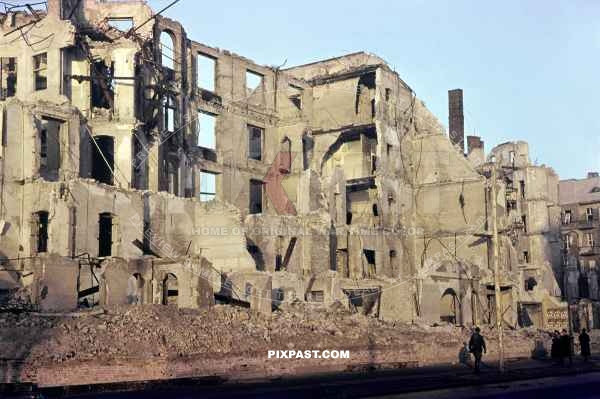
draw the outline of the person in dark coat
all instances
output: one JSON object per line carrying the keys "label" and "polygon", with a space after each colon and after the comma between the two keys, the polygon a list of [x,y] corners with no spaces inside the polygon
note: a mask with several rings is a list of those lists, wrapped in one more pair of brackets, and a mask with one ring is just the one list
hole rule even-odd
{"label": "person in dark coat", "polygon": [[554,330],[552,334],[551,353],[551,359],[556,362],[560,361],[559,360],[559,347],[560,347],[559,343],[560,337],[560,333],[558,330]]}
{"label": "person in dark coat", "polygon": [[590,336],[587,334],[586,329],[582,329],[582,330],[579,336],[579,340],[581,352],[581,355],[586,362],[587,362],[591,354],[590,343]]}
{"label": "person in dark coat", "polygon": [[561,335],[559,339],[559,363],[564,366],[564,361],[567,356],[569,359],[569,364],[573,363],[572,362],[571,349],[571,338],[566,329],[563,329]]}
{"label": "person in dark coat", "polygon": [[484,338],[480,333],[480,328],[476,327],[473,334],[471,336],[469,343],[469,348],[470,352],[474,355],[475,361],[474,372],[479,374],[480,370],[480,366],[483,353],[486,353],[486,346]]}

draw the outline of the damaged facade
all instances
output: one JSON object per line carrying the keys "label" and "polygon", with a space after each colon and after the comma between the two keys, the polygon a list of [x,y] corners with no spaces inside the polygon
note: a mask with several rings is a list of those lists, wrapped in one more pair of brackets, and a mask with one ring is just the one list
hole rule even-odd
{"label": "damaged facade", "polygon": [[[47,10],[9,9],[2,17],[2,177],[1,288],[6,295],[45,310],[63,310],[114,303],[159,303],[196,308],[221,300],[267,312],[285,301],[336,302],[382,319],[467,324],[493,323],[496,317],[489,214],[495,203],[500,221],[503,319],[508,326],[546,326],[548,310],[561,307],[555,244],[560,237],[552,216],[559,213],[556,175],[551,169],[530,164],[526,142],[499,145],[486,157],[481,139],[469,135],[465,155],[462,92],[451,91],[451,137],[410,88],[380,57],[361,52],[286,69],[258,65],[247,58],[190,40],[181,24],[153,13],[143,2],[52,1],[47,2]],[[498,198],[491,198],[489,168],[498,169]]]}

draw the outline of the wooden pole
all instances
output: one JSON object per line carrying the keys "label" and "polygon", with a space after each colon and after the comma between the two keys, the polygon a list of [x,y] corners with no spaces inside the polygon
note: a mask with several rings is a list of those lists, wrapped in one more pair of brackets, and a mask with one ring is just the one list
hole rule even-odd
{"label": "wooden pole", "polygon": [[491,173],[491,199],[492,235],[493,254],[492,258],[494,273],[495,304],[496,314],[496,326],[498,333],[499,368],[500,373],[504,373],[504,357],[503,336],[502,319],[503,319],[500,281],[499,262],[499,244],[498,239],[497,216],[496,180],[496,166],[494,163]]}

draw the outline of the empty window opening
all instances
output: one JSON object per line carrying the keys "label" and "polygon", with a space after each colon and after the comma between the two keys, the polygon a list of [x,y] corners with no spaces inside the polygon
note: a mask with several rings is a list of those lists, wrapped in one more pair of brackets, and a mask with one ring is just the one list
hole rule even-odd
{"label": "empty window opening", "polygon": [[522,215],[521,217],[521,221],[523,225],[524,232],[527,233],[528,230],[527,225],[527,217],[526,215]]}
{"label": "empty window opening", "polygon": [[43,90],[47,88],[47,53],[44,53],[33,56],[33,71],[35,86],[35,90]]}
{"label": "empty window opening", "polygon": [[572,236],[567,234],[563,236],[564,249],[568,252],[571,248],[572,244]]}
{"label": "empty window opening", "polygon": [[523,262],[527,264],[530,263],[530,259],[529,252],[527,251],[523,251]]}
{"label": "empty window opening", "polygon": [[113,173],[114,169],[114,138],[110,136],[97,136],[93,138],[94,142],[92,144],[92,177],[99,182],[110,185],[114,185],[114,177]]}
{"label": "empty window opening", "polygon": [[594,218],[593,212],[593,208],[587,208],[586,211],[586,219],[588,222],[592,222]]}
{"label": "empty window opening", "polygon": [[293,95],[289,97],[289,98],[292,103],[298,110],[302,110],[302,98],[300,94],[296,94],[298,95]]}
{"label": "empty window opening", "polygon": [[391,144],[387,144],[386,147],[386,153],[389,158],[392,152],[393,148],[393,146]]}
{"label": "empty window opening", "polygon": [[520,180],[520,186],[521,198],[524,199],[525,199],[526,194],[525,191],[525,182],[524,180]]}
{"label": "empty window opening", "polygon": [[98,245],[98,256],[103,257],[112,256],[112,243],[113,221],[113,215],[110,213],[101,213],[99,216],[99,222]]}
{"label": "empty window opening", "polygon": [[516,164],[515,163],[515,153],[514,151],[510,151],[509,154],[509,163],[512,165]]}
{"label": "empty window opening", "polygon": [[263,75],[260,74],[249,70],[247,70],[246,73],[246,87],[248,92],[253,92],[261,87],[263,83]]}
{"label": "empty window opening", "polygon": [[526,291],[530,291],[534,290],[534,289],[537,284],[537,282],[535,278],[534,277],[530,277],[525,280],[525,289]]}
{"label": "empty window opening", "polygon": [[123,32],[127,32],[133,28],[133,18],[129,17],[121,17],[119,18],[108,18],[107,23],[107,24],[113,28],[114,28]]}
{"label": "empty window opening", "polygon": [[355,113],[358,114],[367,115],[374,116],[375,112],[375,73],[368,73],[360,76],[357,86],[355,102]]}
{"label": "empty window opening", "polygon": [[565,210],[563,217],[563,224],[570,224],[571,222],[572,215],[572,211],[570,210]]}
{"label": "empty window opening", "polygon": [[248,125],[248,138],[249,142],[248,147],[248,158],[256,160],[262,160],[262,144],[264,132],[264,129],[256,126]]}
{"label": "empty window opening", "polygon": [[440,321],[445,322],[452,324],[455,324],[460,321],[458,320],[459,304],[458,297],[453,289],[450,288],[445,291],[440,300]]}
{"label": "empty window opening", "polygon": [[211,201],[215,199],[216,195],[216,174],[208,172],[202,171],[200,173],[200,187],[199,198],[201,202]]}
{"label": "empty window opening", "polygon": [[175,121],[176,115],[176,105],[175,100],[170,96],[166,96],[168,97],[163,98],[163,109],[164,123],[163,127],[166,132],[172,133],[176,131],[176,125]]}
{"label": "empty window opening", "polygon": [[216,63],[216,59],[210,56],[200,53],[198,53],[196,58],[197,62],[197,86],[205,90],[211,91],[215,91],[215,79]]}
{"label": "empty window opening", "polygon": [[91,308],[96,306],[99,304],[100,294],[100,281],[99,277],[96,273],[96,271],[100,266],[98,260],[90,260],[82,258],[79,258],[78,272],[76,284],[77,286],[78,308]]}
{"label": "empty window opening", "polygon": [[258,180],[250,180],[249,199],[249,212],[252,214],[257,214],[262,213],[263,207],[263,182]]}
{"label": "empty window opening", "polygon": [[363,248],[363,253],[366,261],[367,263],[367,267],[366,274],[368,278],[371,278],[375,276],[376,272],[376,255],[374,250],[364,249]]}
{"label": "empty window opening", "polygon": [[588,277],[582,274],[581,273],[578,280],[579,296],[581,298],[589,298],[590,294]]}
{"label": "empty window opening", "polygon": [[91,70],[92,77],[91,84],[91,95],[92,107],[108,109],[112,109],[114,101],[114,62],[108,65],[102,60],[93,62]]}
{"label": "empty window opening", "polygon": [[163,305],[167,305],[176,306],[178,305],[178,280],[176,276],[172,273],[168,273],[163,282]]}
{"label": "empty window opening", "polygon": [[593,233],[586,233],[585,238],[586,236],[586,243],[588,247],[594,247],[594,242],[595,244]]}
{"label": "empty window opening", "polygon": [[385,91],[385,99],[386,101],[390,101],[392,93],[392,89],[390,88],[386,88]]}
{"label": "empty window opening", "polygon": [[60,159],[60,131],[63,122],[53,119],[47,118],[43,118],[41,124],[39,132],[40,148],[40,176],[49,181],[57,181],[59,177]]}
{"label": "empty window opening", "polygon": [[353,216],[352,212],[348,211],[346,214],[346,223],[347,225],[351,225],[352,224],[352,220]]}
{"label": "empty window opening", "polygon": [[377,217],[378,215],[379,217],[378,206],[376,203],[372,205],[372,208],[373,216]]}
{"label": "empty window opening", "polygon": [[132,177],[133,175],[132,187],[139,189],[146,189],[147,187],[148,164],[147,160],[149,155],[147,146],[148,144],[143,143],[139,135],[134,133],[132,139],[133,144],[132,149],[133,152],[132,157]]}
{"label": "empty window opening", "polygon": [[49,213],[46,211],[39,211],[34,215],[34,219],[37,224],[37,253],[43,253],[47,252],[48,248],[48,233]]}
{"label": "empty window opening", "polygon": [[216,149],[216,115],[200,111],[199,110],[198,115],[198,146],[209,149]]}
{"label": "empty window opening", "polygon": [[0,100],[15,96],[17,88],[17,59],[14,57],[0,57]]}
{"label": "empty window opening", "polygon": [[170,69],[174,69],[175,58],[174,43],[173,36],[169,32],[163,31],[160,35],[160,41],[161,63],[162,66]]}

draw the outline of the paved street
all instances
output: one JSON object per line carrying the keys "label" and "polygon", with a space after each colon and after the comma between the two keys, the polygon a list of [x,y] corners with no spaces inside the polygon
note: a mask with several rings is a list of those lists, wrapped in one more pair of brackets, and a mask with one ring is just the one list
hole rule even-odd
{"label": "paved street", "polygon": [[[67,393],[68,398],[98,398],[111,399],[134,398],[163,398],[167,396],[171,399],[206,398],[300,398],[313,397],[346,398],[374,397],[389,398],[474,398],[533,397],[556,398],[561,397],[584,398],[600,397],[600,369],[596,358],[591,364],[576,360],[571,367],[558,367],[547,361],[523,360],[507,362],[507,371],[501,376],[493,365],[487,364],[480,375],[476,375],[466,366],[444,366],[371,372],[316,376],[304,378],[240,383],[224,382],[216,380],[182,380],[164,384],[148,383],[135,386],[133,391],[100,393],[99,390],[110,390],[115,387],[95,387],[92,394],[85,386]],[[42,390],[44,397],[62,397],[66,392]]]}

